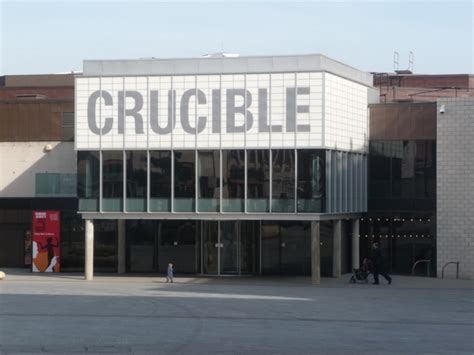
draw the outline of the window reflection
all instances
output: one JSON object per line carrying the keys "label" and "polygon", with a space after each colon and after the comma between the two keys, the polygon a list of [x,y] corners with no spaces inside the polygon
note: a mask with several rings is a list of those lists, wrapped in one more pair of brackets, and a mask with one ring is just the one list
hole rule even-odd
{"label": "window reflection", "polygon": [[310,231],[310,222],[269,222],[262,222],[261,238],[262,256],[262,274],[290,274],[309,275],[311,271],[311,259],[310,252],[311,248]]}
{"label": "window reflection", "polygon": [[[369,195],[371,199],[370,203],[372,208],[380,209],[411,210],[421,209],[428,210],[435,208],[436,188],[435,174],[436,170],[436,149],[434,141],[400,141],[376,141],[370,143],[369,169]],[[387,199],[384,201],[376,199]]]}
{"label": "window reflection", "polygon": [[102,151],[103,169],[103,209],[106,211],[122,211],[123,207],[123,151]]}
{"label": "window reflection", "polygon": [[198,210],[205,212],[215,212],[219,211],[220,194],[219,196],[220,188],[219,186],[220,182],[220,156],[219,151],[200,151],[198,154]]}
{"label": "window reflection", "polygon": [[77,211],[65,210],[61,210],[60,216],[61,220],[61,239],[60,243],[61,247],[61,271],[82,271],[84,268],[84,221],[81,216]]}
{"label": "window reflection", "polygon": [[99,152],[92,152],[78,151],[77,166],[78,173],[77,182],[77,192],[79,200],[79,210],[84,211],[99,211],[99,179],[100,163]]}
{"label": "window reflection", "polygon": [[133,272],[149,272],[158,271],[158,262],[156,253],[157,233],[157,229],[158,221],[148,220],[126,220],[126,233],[128,252],[128,271]]}
{"label": "window reflection", "polygon": [[171,151],[150,151],[150,211],[171,211]]}
{"label": "window reflection", "polygon": [[294,150],[272,150],[272,212],[295,212],[295,154]]}
{"label": "window reflection", "polygon": [[128,151],[126,154],[126,170],[127,192],[127,211],[146,211],[147,184],[147,155],[146,151]]}
{"label": "window reflection", "polygon": [[435,215],[431,212],[419,212],[411,214],[407,213],[393,213],[387,214],[372,214],[361,221],[360,228],[361,235],[360,242],[361,258],[370,255],[370,250],[373,242],[379,242],[383,248],[387,259],[387,265],[392,273],[411,274],[414,263],[420,260],[431,260],[430,265],[424,263],[415,269],[416,274],[423,276],[427,276],[427,268],[431,267],[430,273],[431,277],[436,275],[436,228]]}
{"label": "window reflection", "polygon": [[228,212],[240,212],[244,211],[245,178],[245,150],[224,150],[222,153],[223,187],[222,195],[223,201],[223,211]]}
{"label": "window reflection", "polygon": [[175,167],[174,186],[174,195],[175,199],[174,204],[174,210],[178,212],[191,212],[195,210],[195,151],[174,151],[174,163]]}
{"label": "window reflection", "polygon": [[196,242],[196,221],[185,221],[179,220],[173,221],[159,221],[159,245],[158,250],[159,270],[166,271],[168,263],[173,263],[174,267],[176,273],[197,273],[197,264],[196,260],[198,250]]}
{"label": "window reflection", "polygon": [[94,220],[94,270],[99,271],[106,271],[117,272],[117,220]]}
{"label": "window reflection", "polygon": [[324,208],[324,187],[325,155],[324,151],[316,150],[300,150],[298,153],[298,184],[297,188],[298,198],[298,212],[323,212]]}
{"label": "window reflection", "polygon": [[248,150],[247,153],[247,184],[248,188],[247,193],[248,202],[247,209],[250,212],[269,212],[269,188],[270,184],[269,177],[269,150]]}

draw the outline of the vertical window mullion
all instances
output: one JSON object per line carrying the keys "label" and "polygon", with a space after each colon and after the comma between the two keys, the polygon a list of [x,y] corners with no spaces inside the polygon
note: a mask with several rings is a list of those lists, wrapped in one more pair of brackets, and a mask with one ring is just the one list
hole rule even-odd
{"label": "vertical window mullion", "polygon": [[[127,200],[127,175],[126,177],[127,169],[127,158],[126,151],[124,150],[122,150],[122,159],[123,173],[122,171],[123,179],[123,212],[127,212],[126,204]],[[132,154],[132,153],[133,152],[129,153]]]}
{"label": "vertical window mullion", "polygon": [[273,212],[272,211],[272,191],[273,179],[273,175],[272,154],[272,150],[270,146],[269,153],[269,180],[270,178],[269,185],[269,213]]}

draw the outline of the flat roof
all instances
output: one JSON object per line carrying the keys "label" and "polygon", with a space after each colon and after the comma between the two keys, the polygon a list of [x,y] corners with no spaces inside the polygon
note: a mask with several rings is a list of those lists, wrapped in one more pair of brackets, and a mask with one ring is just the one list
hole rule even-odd
{"label": "flat roof", "polygon": [[143,76],[166,75],[205,75],[234,74],[269,73],[296,72],[328,72],[369,87],[373,87],[373,75],[368,72],[362,71],[320,54],[307,54],[301,55],[259,56],[223,57],[181,58],[159,59],[155,58],[137,59],[95,60],[83,60],[83,74],[78,76],[89,77],[118,76]]}

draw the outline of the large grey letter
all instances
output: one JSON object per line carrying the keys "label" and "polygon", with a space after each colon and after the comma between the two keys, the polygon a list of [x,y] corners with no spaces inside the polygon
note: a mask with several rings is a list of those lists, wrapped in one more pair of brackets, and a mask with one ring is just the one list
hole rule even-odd
{"label": "large grey letter", "polygon": [[[188,89],[190,90],[185,91],[181,99],[180,111],[181,121],[182,126],[185,132],[192,134],[196,134],[196,128],[191,126],[189,120],[189,101],[191,96],[196,96],[197,91],[197,100],[196,104],[204,104],[208,101],[206,101],[205,93],[200,90],[192,89]],[[203,131],[206,125],[206,116],[200,116],[197,120],[197,134]]]}
{"label": "large grey letter", "polygon": [[[259,132],[270,132],[270,126],[268,122],[268,109],[267,100],[268,96],[267,93],[267,89],[263,88],[258,90],[259,94],[258,114],[259,116]],[[271,132],[282,132],[282,125],[271,125]]]}
{"label": "large grey letter", "polygon": [[[135,91],[119,91],[118,96],[118,133],[123,135],[125,124],[125,117],[130,116],[134,117],[135,121],[135,134],[144,134],[143,125],[143,120],[142,116],[139,112],[143,106],[143,100],[142,96],[139,92]],[[126,97],[134,98],[135,104],[133,109],[125,109],[125,103]]]}
{"label": "large grey letter", "polygon": [[150,126],[153,131],[158,134],[162,135],[167,134],[171,132],[174,126],[175,120],[174,107],[175,109],[175,98],[174,91],[169,90],[168,95],[168,122],[166,127],[160,127],[158,120],[158,106],[159,94],[158,90],[150,90]]}
{"label": "large grey letter", "polygon": [[213,90],[212,91],[212,133],[220,133],[221,131],[221,90],[219,89],[215,89]]}
{"label": "large grey letter", "polygon": [[112,96],[106,91],[94,91],[90,96],[88,102],[88,125],[91,132],[97,135],[106,134],[110,132],[112,128],[113,124],[113,117],[108,117],[104,119],[104,125],[101,129],[97,126],[96,117],[96,104],[99,97],[101,97],[104,101],[105,105],[112,106]]}
{"label": "large grey letter", "polygon": [[[244,132],[246,128],[248,130],[252,127],[253,121],[253,116],[251,112],[247,110],[252,102],[252,97],[249,91],[244,89],[227,89],[227,103],[226,107],[227,133],[235,133]],[[246,124],[244,121],[244,125],[240,126],[235,125],[235,113],[239,113],[247,117]],[[235,96],[241,96],[245,98],[243,106],[235,107]]]}
{"label": "large grey letter", "polygon": [[286,88],[286,127],[287,132],[296,132],[294,131],[303,132],[310,132],[310,125],[296,125],[296,113],[309,113],[309,105],[296,105],[297,95],[309,95],[310,91],[310,87],[300,87],[296,88]]}

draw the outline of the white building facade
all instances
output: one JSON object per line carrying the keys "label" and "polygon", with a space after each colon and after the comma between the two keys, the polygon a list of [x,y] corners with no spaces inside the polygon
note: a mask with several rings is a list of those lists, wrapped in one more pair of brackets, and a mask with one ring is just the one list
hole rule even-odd
{"label": "white building facade", "polygon": [[[269,273],[295,268],[312,274],[317,282],[321,263],[319,245],[321,222],[330,223],[332,236],[331,274],[341,274],[341,251],[352,245],[353,265],[358,265],[358,216],[367,210],[368,104],[378,101],[378,91],[372,85],[372,76],[321,55],[300,56],[143,60],[85,61],[83,74],[75,78],[75,147],[78,152],[79,209],[87,224],[86,242],[93,237],[93,219],[118,220],[119,271],[131,271],[146,258],[149,271],[160,271],[170,259],[194,259],[186,271],[198,273]],[[179,228],[163,234],[173,220],[189,227],[190,247],[179,256]],[[158,234],[156,246],[141,254],[133,236],[142,227],[152,239]],[[283,248],[294,243],[281,230],[284,220],[289,234],[299,234],[301,241],[294,245],[294,262],[287,264],[281,258]],[[173,251],[164,252],[169,234]],[[86,273],[91,278],[92,265],[90,261]],[[273,253],[280,255],[276,266]],[[311,254],[303,251],[311,244]]]}

